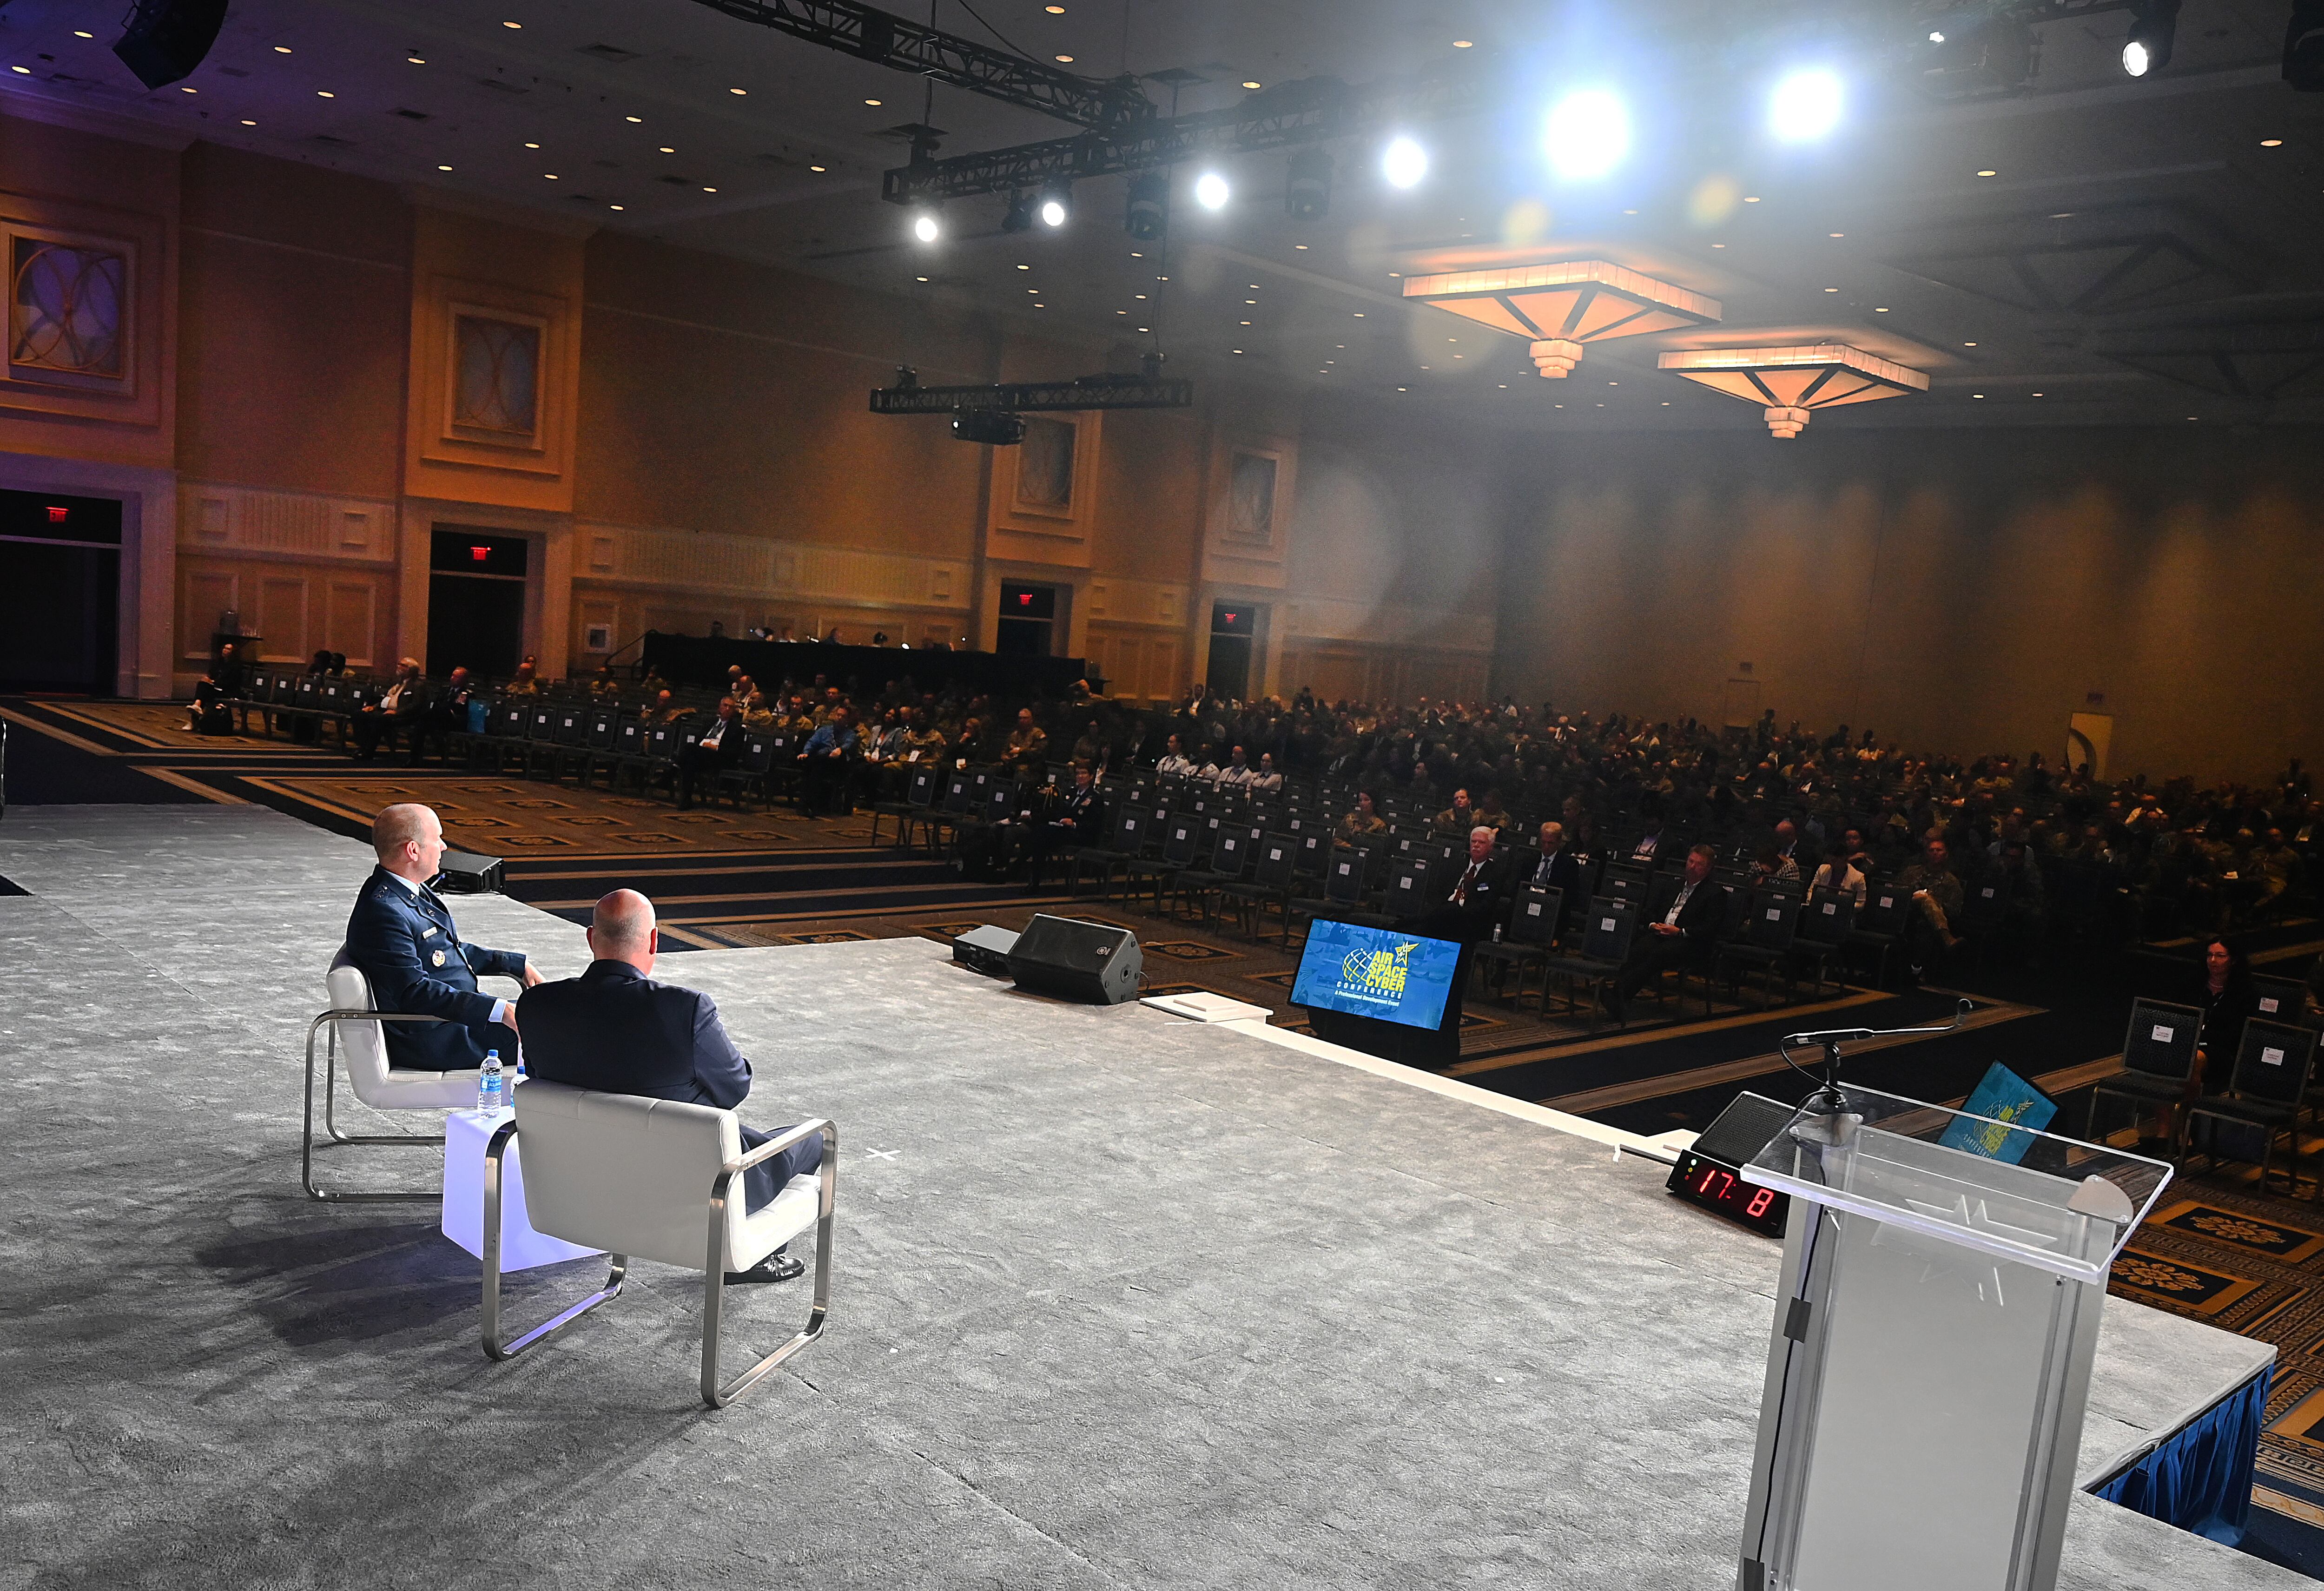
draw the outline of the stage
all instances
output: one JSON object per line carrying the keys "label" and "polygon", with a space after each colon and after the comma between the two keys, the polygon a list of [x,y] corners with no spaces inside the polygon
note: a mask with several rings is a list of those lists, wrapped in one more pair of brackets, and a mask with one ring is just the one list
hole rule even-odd
{"label": "stage", "polygon": [[[300,1042],[370,853],[360,845],[253,806],[14,808],[0,824],[0,1079],[14,1130],[0,1183],[10,1209],[5,1369],[15,1392],[5,1475],[15,1563],[0,1585],[1326,1586],[1725,1587],[1732,1584],[1779,1249],[1666,1198],[1661,1167],[1561,1127],[1552,1112],[1297,1039],[1034,998],[950,965],[940,944],[909,940],[678,954],[660,975],[713,991],[760,1079],[744,1117],[761,1127],[829,1114],[842,1128],[836,1281],[829,1336],[721,1414],[697,1403],[698,1278],[642,1263],[622,1297],[525,1359],[493,1365],[479,1351],[476,1263],[436,1233],[433,1206],[320,1207],[297,1191]],[[2092,1484],[2265,1366],[2269,1347],[2109,1299],[2080,1471]],[[2083,1495],[2075,1499],[2061,1586],[2292,1587],[2311,1581]],[[451,897],[465,937],[530,953],[554,977],[586,964],[578,928],[510,900]],[[805,1309],[799,1283],[730,1294],[730,1353],[773,1343]],[[339,1183],[435,1178],[429,1154],[355,1150],[321,1156],[319,1176]],[[584,1261],[514,1282],[512,1318],[537,1320],[603,1278]]]}

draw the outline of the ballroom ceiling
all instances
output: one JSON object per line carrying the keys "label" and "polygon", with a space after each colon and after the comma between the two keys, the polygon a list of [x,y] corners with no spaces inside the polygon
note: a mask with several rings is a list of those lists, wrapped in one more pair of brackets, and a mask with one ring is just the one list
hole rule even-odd
{"label": "ballroom ceiling", "polygon": [[[1771,35],[1736,36],[1732,9],[1673,0],[1610,6],[1241,0],[937,0],[936,26],[1103,78],[1131,72],[1165,112],[1221,109],[1288,80],[1327,75],[1357,83],[1452,66],[1481,84],[1466,115],[1338,141],[1329,214],[1304,222],[1286,215],[1284,152],[1178,167],[1167,242],[1139,244],[1123,231],[1124,178],[1084,179],[1064,228],[1002,233],[1001,197],[954,200],[935,244],[912,240],[907,213],[880,199],[882,170],[905,163],[909,124],[934,124],[946,156],[1071,134],[1060,121],[790,38],[690,0],[241,0],[208,59],[182,83],[147,92],[112,55],[123,0],[0,0],[0,87],[16,98],[121,115],[218,143],[954,305],[1040,328],[1119,369],[1157,346],[1176,371],[1363,393],[1526,429],[1757,428],[1750,407],[1655,369],[1663,351],[1844,343],[1929,375],[1930,390],[1820,418],[1816,426],[2315,423],[2324,418],[2324,95],[2296,95],[2279,78],[2282,0],[2185,0],[2170,66],[2134,82],[2118,65],[2126,12],[2073,14],[2037,28],[2038,69],[2026,85],[1984,97],[1937,101],[1862,52],[1866,20],[1914,27],[1906,5],[1853,0]],[[1526,340],[1401,298],[1405,276],[1466,258],[1609,261],[1720,301],[1717,325],[1598,344],[1568,379],[1538,377]],[[1576,86],[1617,90],[1632,119],[1628,157],[1593,180],[1560,176],[1542,156],[1547,108]],[[1828,61],[1846,86],[1846,111],[1827,137],[1789,147],[1765,135],[1763,98],[1781,69]],[[1426,149],[1428,177],[1400,191],[1379,174],[1382,138],[1398,130]],[[1195,179],[1214,170],[1231,195],[1214,212],[1194,202]]]}

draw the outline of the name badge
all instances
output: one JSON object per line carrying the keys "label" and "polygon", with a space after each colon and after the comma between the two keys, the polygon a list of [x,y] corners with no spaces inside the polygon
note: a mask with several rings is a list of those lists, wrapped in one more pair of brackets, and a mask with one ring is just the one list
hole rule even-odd
{"label": "name badge", "polygon": [[439,950],[434,952],[432,959],[432,965],[440,968],[445,964],[447,959],[445,952]]}
{"label": "name badge", "polygon": [[423,939],[435,936],[439,931],[437,927],[429,926],[423,930]]}

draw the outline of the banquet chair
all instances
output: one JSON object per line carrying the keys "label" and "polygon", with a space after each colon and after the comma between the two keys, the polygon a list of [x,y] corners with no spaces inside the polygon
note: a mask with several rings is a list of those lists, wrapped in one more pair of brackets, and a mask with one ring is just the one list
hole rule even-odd
{"label": "banquet chair", "polygon": [[325,1201],[429,1201],[440,1197],[436,1190],[357,1191],[318,1188],[312,1177],[317,1074],[315,1037],[323,1027],[330,1028],[323,1065],[323,1120],[329,1143],[347,1146],[427,1147],[444,1144],[443,1134],[350,1135],[338,1128],[335,1117],[337,1055],[344,1050],[350,1089],[359,1102],[377,1111],[441,1110],[474,1108],[480,1073],[475,1069],[453,1071],[399,1069],[392,1066],[384,1041],[383,1023],[434,1024],[444,1017],[379,1011],[367,977],[352,961],[343,945],[327,970],[326,986],[331,1007],[311,1021],[306,1042],[306,1084],[302,1138],[302,1186],[309,1198]]}
{"label": "banquet chair", "polygon": [[[702,1105],[586,1090],[530,1079],[514,1090],[514,1119],[498,1127],[487,1146],[484,1174],[483,1347],[493,1360],[513,1357],[618,1294],[632,1256],[704,1271],[705,1299],[700,1394],[710,1408],[723,1408],[822,1334],[828,1314],[834,1202],[838,1159],[836,1126],[827,1119],[808,1120],[743,1154],[735,1113]],[[513,1340],[502,1341],[500,1285],[503,1163],[511,1143],[522,1138],[524,1200],[535,1230],[611,1255],[604,1286]],[[748,1269],[812,1227],[817,1232],[811,1311],[804,1329],[727,1382],[720,1378],[725,1274]],[[792,1178],[765,1209],[747,1211],[741,1178],[748,1169],[817,1134],[824,1145],[819,1171]]]}

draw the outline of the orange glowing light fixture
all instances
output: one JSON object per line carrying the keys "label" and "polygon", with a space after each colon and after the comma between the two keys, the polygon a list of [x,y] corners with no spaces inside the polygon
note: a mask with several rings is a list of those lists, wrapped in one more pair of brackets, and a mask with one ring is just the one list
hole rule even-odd
{"label": "orange glowing light fixture", "polygon": [[1814,410],[1927,391],[1928,375],[1845,345],[1822,344],[1789,347],[1672,352],[1660,354],[1657,367],[1748,402],[1761,404],[1772,436],[1784,439],[1796,438]]}
{"label": "orange glowing light fixture", "polygon": [[1430,303],[1499,331],[1529,339],[1533,360],[1543,377],[1560,378],[1569,375],[1583,356],[1585,344],[1618,337],[1691,328],[1720,321],[1722,308],[1716,300],[1606,261],[1591,260],[1508,266],[1406,277],[1402,284],[1405,298]]}

